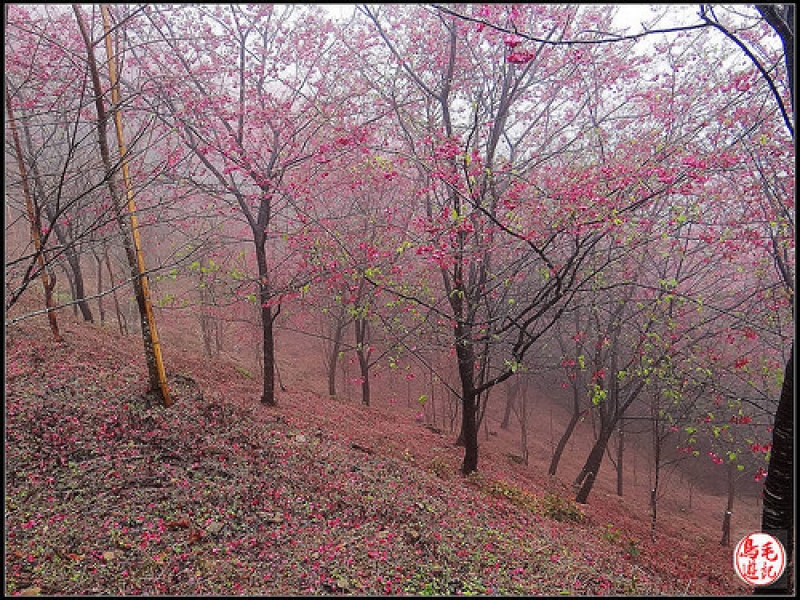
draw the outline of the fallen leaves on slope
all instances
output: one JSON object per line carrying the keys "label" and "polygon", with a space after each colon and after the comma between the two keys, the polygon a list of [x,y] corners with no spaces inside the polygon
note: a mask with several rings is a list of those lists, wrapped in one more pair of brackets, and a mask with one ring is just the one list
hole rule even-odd
{"label": "fallen leaves on slope", "polygon": [[470,479],[457,476],[458,451],[442,437],[413,422],[391,422],[377,410],[351,406],[305,394],[283,394],[279,408],[260,407],[252,381],[243,382],[230,365],[205,365],[194,356],[180,361],[182,372],[170,380],[177,404],[169,410],[146,405],[138,348],[101,329],[72,330],[63,346],[49,342],[43,331],[27,325],[8,340],[6,394],[6,592],[14,594],[146,594],[150,595],[439,594],[721,594],[739,591],[731,575],[674,573],[635,559],[624,545],[609,543],[596,523],[553,519],[535,493],[530,501],[515,483],[502,483],[499,468],[490,467]]}

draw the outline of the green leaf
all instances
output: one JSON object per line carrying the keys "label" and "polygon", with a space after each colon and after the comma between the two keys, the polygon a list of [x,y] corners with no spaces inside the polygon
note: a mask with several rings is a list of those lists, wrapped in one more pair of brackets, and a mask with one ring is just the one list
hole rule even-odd
{"label": "green leaf", "polygon": [[593,389],[592,402],[595,406],[599,405],[602,401],[606,399],[607,395],[607,391],[603,389],[598,385],[594,383]]}

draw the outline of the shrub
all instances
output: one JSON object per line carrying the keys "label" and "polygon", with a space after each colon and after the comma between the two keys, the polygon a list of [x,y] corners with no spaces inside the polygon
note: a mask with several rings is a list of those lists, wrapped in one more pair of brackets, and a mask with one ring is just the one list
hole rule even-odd
{"label": "shrub", "polygon": [[482,484],[482,489],[495,497],[508,499],[512,504],[521,507],[548,518],[560,521],[568,521],[581,522],[585,516],[579,507],[572,501],[558,494],[550,492],[540,497],[530,493],[515,486],[501,481],[495,481]]}
{"label": "shrub", "polygon": [[434,457],[430,462],[429,467],[439,478],[444,479],[448,479],[450,475],[452,469],[443,458],[439,457]]}
{"label": "shrub", "polygon": [[540,511],[542,515],[558,521],[568,521],[581,522],[585,516],[577,504],[572,501],[557,494],[552,493],[548,493],[540,499]]}

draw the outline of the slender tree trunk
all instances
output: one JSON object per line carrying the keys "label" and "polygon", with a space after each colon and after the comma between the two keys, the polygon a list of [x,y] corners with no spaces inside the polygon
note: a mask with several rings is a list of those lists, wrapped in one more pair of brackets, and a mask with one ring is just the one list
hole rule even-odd
{"label": "slender tree trunk", "polygon": [[621,419],[619,428],[618,429],[618,441],[617,464],[617,495],[621,497],[623,496],[624,453],[625,438],[624,427],[624,419]]}
{"label": "slender tree trunk", "polygon": [[211,328],[210,318],[206,311],[205,305],[203,304],[201,299],[201,305],[199,308],[199,319],[201,331],[201,336],[203,340],[204,353],[206,357],[210,358],[213,357],[212,338],[213,334]]}
{"label": "slender tree trunk", "polygon": [[219,332],[219,325],[217,320],[211,312],[211,307],[215,306],[216,302],[211,287],[212,283],[211,278],[205,275],[210,272],[208,259],[204,256],[200,260],[200,270],[201,274],[199,287],[200,293],[199,319],[205,354],[209,358],[219,355],[221,348],[221,344]]}
{"label": "slender tree trunk", "polygon": [[651,422],[653,437],[654,467],[654,478],[652,488],[650,492],[651,504],[651,538],[655,543],[655,535],[657,520],[657,506],[660,483],[661,465],[661,454],[662,446],[659,434],[659,426],[658,411],[655,399],[651,411]]}
{"label": "slender tree trunk", "polygon": [[455,426],[459,413],[459,399],[455,393],[451,390],[448,395],[448,406],[450,413],[449,415],[450,419],[450,426],[449,430],[451,434],[455,431]]}
{"label": "slender tree trunk", "polygon": [[601,431],[581,471],[575,481],[575,487],[579,487],[576,497],[576,502],[581,503],[586,503],[595,482],[607,448],[608,442],[616,424],[612,422],[606,426],[601,425]]}
{"label": "slender tree trunk", "polygon": [[733,463],[729,462],[727,466],[727,503],[722,525],[722,535],[720,545],[725,546],[730,546],[731,540],[731,527],[732,515],[735,498],[735,467]]}
{"label": "slender tree trunk", "polygon": [[65,252],[66,257],[72,273],[72,280],[74,284],[75,296],[74,298],[81,313],[83,320],[89,322],[94,322],[94,319],[87,301],[86,302],[85,284],[83,274],[79,257],[70,244]]}
{"label": "slender tree trunk", "polygon": [[273,312],[271,306],[264,306],[261,310],[263,331],[263,371],[264,381],[261,402],[266,405],[271,406],[277,406],[277,399],[275,393],[275,368],[274,319]]}
{"label": "slender tree trunk", "polygon": [[429,370],[430,394],[430,403],[432,416],[433,420],[433,425],[435,429],[437,423],[436,418],[435,388],[434,377],[432,369]]}
{"label": "slender tree trunk", "polygon": [[78,317],[79,311],[76,300],[77,296],[76,288],[74,278],[68,264],[64,266],[64,263],[59,261],[57,264],[62,270],[66,278],[69,288],[69,297],[73,316]]}
{"label": "slender tree trunk", "polygon": [[29,220],[31,227],[31,236],[36,253],[36,261],[39,267],[45,299],[45,305],[52,333],[56,342],[61,342],[62,340],[54,309],[53,292],[55,281],[51,281],[51,277],[48,272],[44,257],[44,250],[41,238],[42,227],[40,210],[34,206],[26,169],[19,135],[17,131],[10,91],[7,78],[5,79],[6,107],[9,123],[9,128],[12,135]]}
{"label": "slender tree trunk", "polygon": [[341,319],[337,319],[333,334],[332,346],[329,358],[327,362],[328,372],[328,388],[330,397],[337,397],[336,384],[336,372],[338,364],[338,360],[342,345],[343,337],[345,329],[345,322]]}
{"label": "slender tree trunk", "polygon": [[524,386],[519,404],[520,410],[520,428],[521,426],[520,437],[523,462],[527,467],[529,464],[528,433],[528,411],[527,390],[527,386]]}
{"label": "slender tree trunk", "polygon": [[264,232],[256,230],[254,234],[256,257],[259,279],[259,297],[261,305],[260,311],[262,330],[263,364],[263,385],[261,403],[270,406],[277,406],[277,400],[275,392],[275,366],[274,321],[278,314],[273,315],[271,294],[269,282],[269,273],[266,252],[266,236]]}
{"label": "slender tree trunk", "polygon": [[509,428],[511,414],[514,406],[514,402],[518,389],[516,382],[512,383],[509,379],[509,383],[506,387],[506,401],[504,415],[500,427],[501,429],[506,430]]}
{"label": "slender tree trunk", "polygon": [[103,249],[106,267],[109,275],[110,283],[113,289],[112,294],[120,335],[124,336],[129,333],[126,316],[122,310],[120,305],[118,293],[114,283],[115,280],[110,256],[107,245],[104,241],[103,245]]}
{"label": "slender tree trunk", "polygon": [[368,323],[366,319],[355,319],[354,322],[355,331],[356,349],[360,370],[362,397],[362,405],[366,406],[370,406],[369,358],[369,354],[367,338],[368,328]]}
{"label": "slender tree trunk", "polygon": [[[143,257],[138,244],[138,231],[126,161],[127,150],[123,141],[121,119],[119,111],[115,113],[115,124],[117,133],[122,171],[128,202],[128,211],[131,221],[129,229],[122,215],[124,211],[121,207],[122,195],[119,191],[107,139],[107,126],[109,118],[103,100],[104,95],[94,53],[94,47],[82,14],[78,5],[72,5],[87,52],[98,118],[97,125],[98,142],[101,156],[106,173],[106,179],[112,199],[117,205],[116,215],[122,234],[123,243],[132,275],[132,279],[142,327],[142,335],[149,378],[149,392],[159,395],[164,406],[170,407],[173,402],[168,390],[152,308],[149,301],[149,288],[143,261]],[[109,35],[110,28],[107,18],[106,6],[102,5],[106,38],[106,44],[112,91],[112,102],[118,106],[119,102],[116,75],[116,65]]]}
{"label": "slender tree trunk", "polygon": [[461,469],[462,474],[467,475],[477,471],[478,459],[478,432],[476,414],[476,403],[475,394],[473,393],[464,397],[462,401],[462,428],[465,453]]}
{"label": "slender tree trunk", "polygon": [[93,253],[97,267],[97,285],[98,295],[97,299],[99,316],[101,325],[105,324],[105,308],[103,298],[103,279],[102,275],[103,269],[102,259],[94,250]]}
{"label": "slender tree trunk", "polygon": [[[59,243],[63,249],[70,270],[65,269],[72,294],[72,298],[77,303],[73,305],[76,316],[79,309],[84,320],[90,322],[94,320],[86,298],[84,280],[79,256],[76,250],[74,242],[58,221],[51,205],[44,191],[41,177],[37,167],[34,163],[31,168],[35,193],[37,197],[41,198],[41,202],[37,202],[38,206],[43,206],[45,212]],[[29,152],[32,147],[30,129],[23,120],[22,127],[24,140]]]}
{"label": "slender tree trunk", "polygon": [[459,324],[456,328],[458,367],[462,390],[462,420],[461,435],[465,451],[461,469],[462,474],[467,475],[477,471],[478,459],[477,395],[474,386],[475,361],[474,350],[470,340],[468,329]]}
{"label": "slender tree trunk", "polygon": [[560,438],[557,444],[552,457],[548,472],[551,477],[556,475],[558,466],[563,453],[580,419],[580,414],[578,410],[574,409],[569,422],[564,432]]}

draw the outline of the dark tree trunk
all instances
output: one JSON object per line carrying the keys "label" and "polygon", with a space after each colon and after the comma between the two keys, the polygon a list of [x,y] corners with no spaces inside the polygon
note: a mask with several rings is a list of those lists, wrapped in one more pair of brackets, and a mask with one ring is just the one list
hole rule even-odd
{"label": "dark tree trunk", "polygon": [[114,276],[111,259],[109,254],[107,245],[104,244],[104,251],[106,267],[109,275],[110,284],[112,287],[112,295],[120,334],[124,336],[128,334],[127,318],[123,312],[119,301],[119,297],[116,289],[115,288]]}
{"label": "dark tree trunk", "polygon": [[624,470],[624,445],[625,441],[624,428],[624,420],[621,420],[619,429],[618,430],[617,475],[617,495],[621,497],[623,496]]}
{"label": "dark tree trunk", "polygon": [[574,411],[569,422],[556,447],[549,467],[548,474],[552,476],[556,475],[558,466],[563,453],[569,440],[571,437],[580,419],[580,412]]}
{"label": "dark tree trunk", "polygon": [[66,257],[72,273],[72,281],[74,285],[75,295],[75,299],[84,321],[91,322],[95,322],[86,298],[85,287],[80,260],[74,249],[66,250]]}
{"label": "dark tree trunk", "polygon": [[575,487],[579,487],[576,497],[576,503],[586,503],[595,482],[606,451],[607,445],[614,428],[615,423],[611,423],[606,426],[601,426],[601,431],[580,473],[575,481]]}
{"label": "dark tree trunk", "polygon": [[470,340],[469,328],[461,325],[456,325],[456,352],[458,359],[458,368],[462,391],[462,424],[460,438],[464,445],[465,452],[461,470],[462,474],[467,475],[477,471],[478,459],[478,433],[477,410],[477,396],[474,385],[474,378],[476,361],[473,347]]}
{"label": "dark tree trunk", "polygon": [[735,484],[734,471],[735,467],[733,463],[727,464],[727,479],[728,487],[726,511],[723,517],[722,530],[722,536],[720,541],[720,545],[725,546],[730,546],[731,542],[731,531],[732,515],[735,498]]}
{"label": "dark tree trunk", "polygon": [[[764,492],[762,520],[762,531],[772,534],[784,544],[787,553],[785,574],[773,584],[756,588],[755,594],[794,594],[794,535],[793,456],[794,450],[793,413],[794,396],[793,375],[794,364],[792,344],[785,371],[784,379],[773,428],[772,452]],[[794,68],[795,40],[795,9],[792,4],[782,5],[756,5],[759,11],[782,39],[793,116],[795,111]],[[787,277],[787,285],[791,284]]]}
{"label": "dark tree trunk", "polygon": [[462,433],[465,452],[461,470],[462,474],[467,475],[477,471],[478,461],[478,431],[476,413],[476,399],[474,393],[463,398],[462,403]]}
{"label": "dark tree trunk", "polygon": [[[48,318],[54,338],[58,342],[62,341],[54,309],[53,294],[55,279],[51,281],[48,267],[45,263],[44,251],[40,235],[42,230],[41,215],[39,208],[34,206],[34,201],[30,188],[19,135],[17,131],[13,108],[7,79],[5,80],[6,106],[9,122],[9,126],[12,136],[25,199],[28,216],[31,228],[31,237],[36,253],[35,260],[40,269],[40,276],[42,281]],[[19,298],[18,294],[10,301],[6,298],[6,308],[9,308]],[[29,268],[29,272],[34,267],[32,263]]]}
{"label": "dark tree trunk", "polygon": [[794,115],[795,98],[794,81],[794,65],[795,43],[794,39],[795,27],[794,4],[777,5],[763,4],[757,4],[756,8],[779,36],[783,44],[788,88],[790,94],[791,110]]}
{"label": "dark tree trunk", "polygon": [[103,267],[101,257],[95,253],[94,254],[97,266],[97,289],[98,295],[97,299],[100,322],[102,326],[105,322],[105,310],[103,298],[103,279],[102,275]]}
{"label": "dark tree trunk", "polygon": [[509,385],[507,388],[506,404],[505,406],[504,415],[500,427],[501,429],[506,430],[509,428],[510,418],[512,411],[517,389],[515,385]]}
{"label": "dark tree trunk", "polygon": [[[59,244],[64,248],[64,254],[70,269],[65,269],[70,286],[73,298],[77,305],[75,311],[79,310],[84,320],[88,322],[94,322],[93,316],[86,300],[85,286],[80,259],[73,241],[58,221],[57,217],[47,200],[46,195],[42,189],[41,179],[37,168],[34,164],[32,171],[36,193],[42,200],[42,204],[48,219],[52,226]],[[26,125],[24,127],[27,143],[31,147],[30,134]]]}
{"label": "dark tree trunk", "polygon": [[[38,200],[36,204],[43,208],[60,244],[64,250],[64,254],[70,269],[65,269],[72,293],[73,299],[77,304],[75,311],[79,309],[85,321],[93,322],[93,316],[86,300],[84,281],[79,257],[73,242],[64,230],[63,226],[58,222],[57,215],[48,201],[48,197],[43,188],[42,180],[36,162],[31,167],[31,172],[33,179],[35,194]],[[27,122],[23,120],[22,127],[26,145],[30,151],[32,147],[31,136]]]}
{"label": "dark tree trunk", "polygon": [[355,319],[354,323],[355,329],[356,351],[359,363],[361,379],[362,403],[365,406],[370,406],[369,360],[369,352],[367,345],[368,322],[364,319]]}
{"label": "dark tree trunk", "polygon": [[70,291],[70,298],[72,309],[73,314],[76,318],[78,316],[79,312],[76,300],[77,296],[73,275],[68,265],[66,267],[62,262],[59,265],[65,274]]}
{"label": "dark tree trunk", "polygon": [[277,400],[275,392],[275,366],[274,321],[278,314],[273,315],[269,282],[269,274],[266,253],[266,235],[262,232],[254,231],[254,238],[259,279],[259,294],[262,331],[263,365],[263,386],[261,403],[270,406],[277,406]]}
{"label": "dark tree trunk", "polygon": [[660,491],[661,471],[662,465],[662,439],[660,436],[658,401],[658,396],[651,403],[651,423],[652,439],[654,462],[654,472],[653,483],[651,491],[651,539],[655,543],[655,535],[658,511],[657,512],[658,495]]}
{"label": "dark tree trunk", "polygon": [[275,357],[274,334],[274,318],[271,306],[262,306],[261,312],[263,336],[263,390],[261,400],[262,403],[270,406],[277,406],[277,399],[275,393]]}
{"label": "dark tree trunk", "polygon": [[783,384],[774,422],[771,456],[764,488],[762,522],[762,531],[778,538],[785,547],[787,555],[785,574],[773,584],[756,588],[755,594],[792,594],[794,587],[793,573],[794,563],[794,485],[793,462],[794,443],[793,420],[794,397],[793,376],[794,363],[792,346],[786,366]]}
{"label": "dark tree trunk", "polygon": [[341,349],[346,322],[341,319],[337,319],[333,337],[331,353],[328,362],[328,382],[329,396],[333,397],[337,397],[336,386],[336,371],[338,364],[338,360]]}
{"label": "dark tree trunk", "polygon": [[506,392],[506,401],[503,419],[500,428],[506,430],[509,428],[511,415],[515,408],[515,404],[521,388],[522,384],[519,376],[507,380],[505,388]]}

